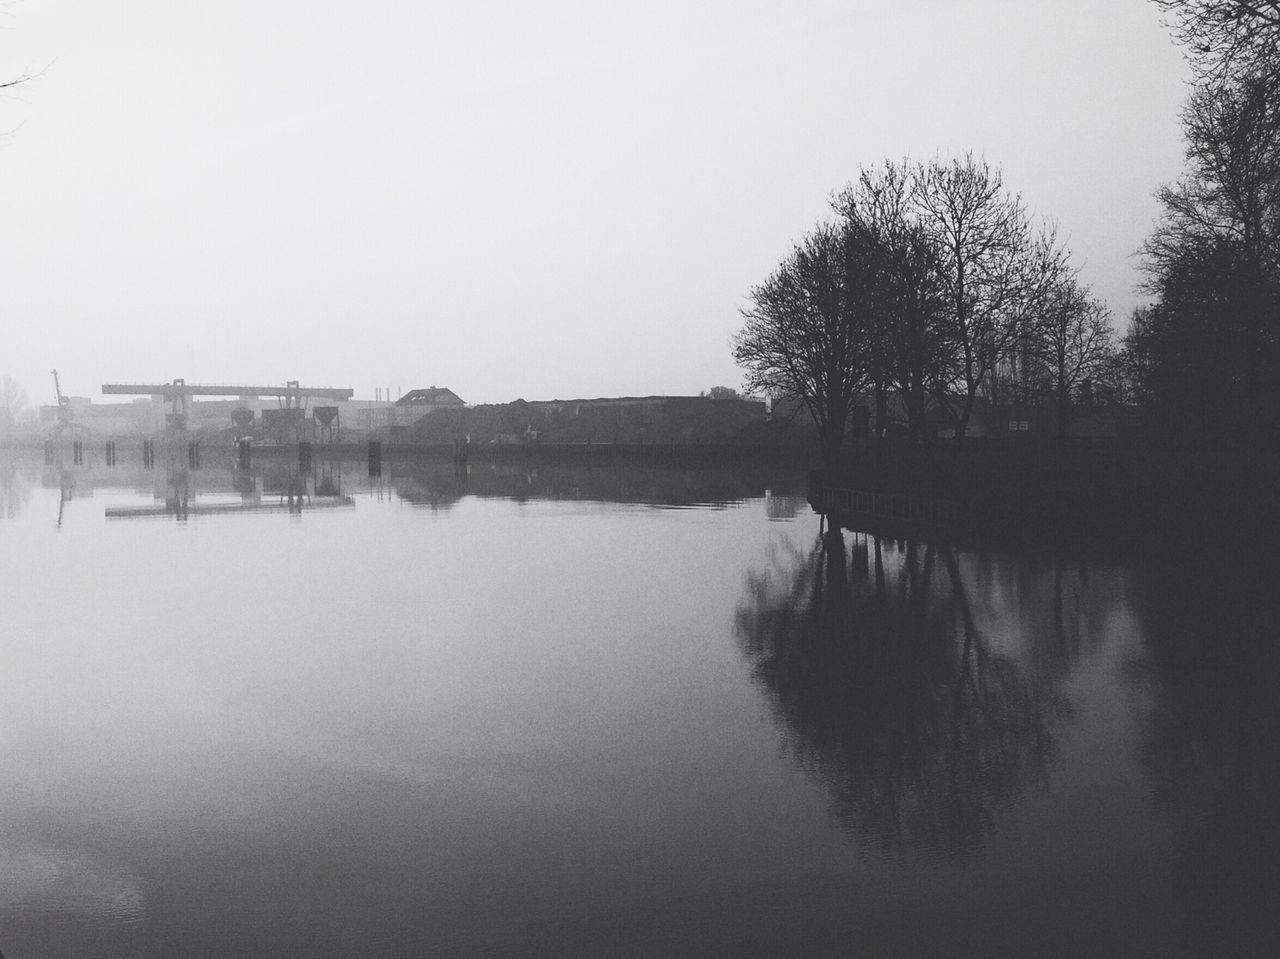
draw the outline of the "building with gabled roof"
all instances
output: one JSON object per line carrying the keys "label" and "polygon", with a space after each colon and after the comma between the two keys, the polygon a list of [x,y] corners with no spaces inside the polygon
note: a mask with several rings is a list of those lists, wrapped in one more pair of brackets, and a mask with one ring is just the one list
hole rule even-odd
{"label": "building with gabled roof", "polygon": [[425,406],[433,409],[461,407],[467,405],[460,397],[450,389],[433,386],[426,388],[415,389],[405,394],[396,401],[395,405],[400,407],[409,406],[420,407]]}

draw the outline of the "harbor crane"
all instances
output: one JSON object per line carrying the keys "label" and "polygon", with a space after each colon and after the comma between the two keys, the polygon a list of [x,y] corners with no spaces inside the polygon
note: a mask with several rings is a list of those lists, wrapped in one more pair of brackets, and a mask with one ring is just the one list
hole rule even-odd
{"label": "harbor crane", "polygon": [[57,370],[53,368],[52,373],[55,384],[55,391],[57,399],[57,420],[52,432],[55,438],[60,437],[63,432],[68,429],[78,429],[88,433],[89,429],[83,425],[73,422],[73,410],[70,397],[62,393],[60,386],[60,382]]}

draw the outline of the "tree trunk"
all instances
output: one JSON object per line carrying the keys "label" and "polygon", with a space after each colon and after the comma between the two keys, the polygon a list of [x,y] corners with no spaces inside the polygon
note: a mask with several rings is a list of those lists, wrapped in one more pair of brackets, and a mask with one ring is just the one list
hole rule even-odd
{"label": "tree trunk", "polygon": [[834,416],[832,411],[828,411],[826,421],[821,427],[820,433],[823,463],[828,468],[836,466],[845,436],[847,416],[847,410],[842,416],[837,409]]}
{"label": "tree trunk", "polygon": [[911,385],[910,389],[904,394],[904,400],[907,410],[909,434],[913,445],[919,447],[924,445],[927,434],[926,403],[923,383],[919,381]]}
{"label": "tree trunk", "polygon": [[966,396],[957,421],[955,438],[958,443],[966,438],[969,424],[976,397],[976,385],[970,385],[966,392]]}
{"label": "tree trunk", "polygon": [[875,386],[875,400],[876,408],[874,433],[878,442],[883,443],[887,430],[888,423],[887,390],[883,381],[878,381]]}

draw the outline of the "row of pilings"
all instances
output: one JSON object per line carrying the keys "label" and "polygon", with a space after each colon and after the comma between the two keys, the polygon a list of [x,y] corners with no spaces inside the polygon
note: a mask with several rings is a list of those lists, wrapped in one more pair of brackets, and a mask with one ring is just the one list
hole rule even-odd
{"label": "row of pilings", "polygon": [[[383,445],[381,441],[372,440],[368,442],[367,455],[368,472],[371,477],[382,476]],[[299,472],[311,473],[313,464],[313,444],[309,442],[300,442],[297,448],[297,461]],[[249,440],[239,440],[236,446],[236,466],[241,469],[248,469],[252,462],[252,446]],[[192,439],[185,444],[188,468],[197,469],[201,467],[201,443]],[[154,468],[156,457],[156,440],[143,440],[141,448],[143,467],[149,469]],[[117,465],[117,442],[108,439],[103,445],[105,464],[110,467]],[[44,444],[44,461],[48,466],[56,462],[59,446],[55,440],[49,439]],[[84,465],[84,441],[76,440],[71,443],[72,464],[78,466]]]}

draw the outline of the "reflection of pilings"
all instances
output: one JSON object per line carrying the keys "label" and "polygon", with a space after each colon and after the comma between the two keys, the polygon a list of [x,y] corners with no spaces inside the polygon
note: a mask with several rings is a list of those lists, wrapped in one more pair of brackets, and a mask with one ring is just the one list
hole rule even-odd
{"label": "reflection of pilings", "polygon": [[322,473],[315,476],[313,483],[313,489],[316,496],[339,496],[341,492],[341,473],[335,470],[332,463],[325,465]]}
{"label": "reflection of pilings", "polygon": [[73,443],[73,465],[83,465],[83,446],[82,441],[76,439]]}
{"label": "reflection of pilings", "polygon": [[241,439],[238,444],[238,464],[240,469],[245,470],[250,469],[251,459],[251,445],[249,440]]}
{"label": "reflection of pilings", "polygon": [[302,495],[290,494],[275,502],[243,503],[216,503],[204,505],[190,505],[188,497],[158,506],[128,507],[106,507],[104,514],[107,519],[129,519],[174,516],[182,520],[194,516],[259,513],[285,513],[298,515],[305,511],[345,509],[353,509],[356,503],[352,498],[343,496],[324,500],[308,500]]}
{"label": "reflection of pilings", "polygon": [[301,473],[310,473],[312,466],[312,447],[310,442],[303,441],[299,443],[298,454],[298,468]]}
{"label": "reflection of pilings", "polygon": [[164,510],[164,514],[173,516],[179,520],[186,520],[189,514],[190,492],[189,477],[185,471],[178,470],[171,473],[167,481],[168,488]]}
{"label": "reflection of pilings", "polygon": [[375,477],[381,476],[382,452],[382,445],[380,441],[370,439],[368,449],[368,476]]}
{"label": "reflection of pilings", "polygon": [[110,467],[116,465],[116,445],[114,441],[109,440],[105,442],[104,451],[106,465]]}
{"label": "reflection of pilings", "polygon": [[155,459],[154,440],[143,440],[143,464],[144,468],[149,469],[153,468],[155,464]]}
{"label": "reflection of pilings", "polygon": [[200,466],[200,451],[198,441],[190,441],[188,444],[188,464],[191,469],[198,469]]}

